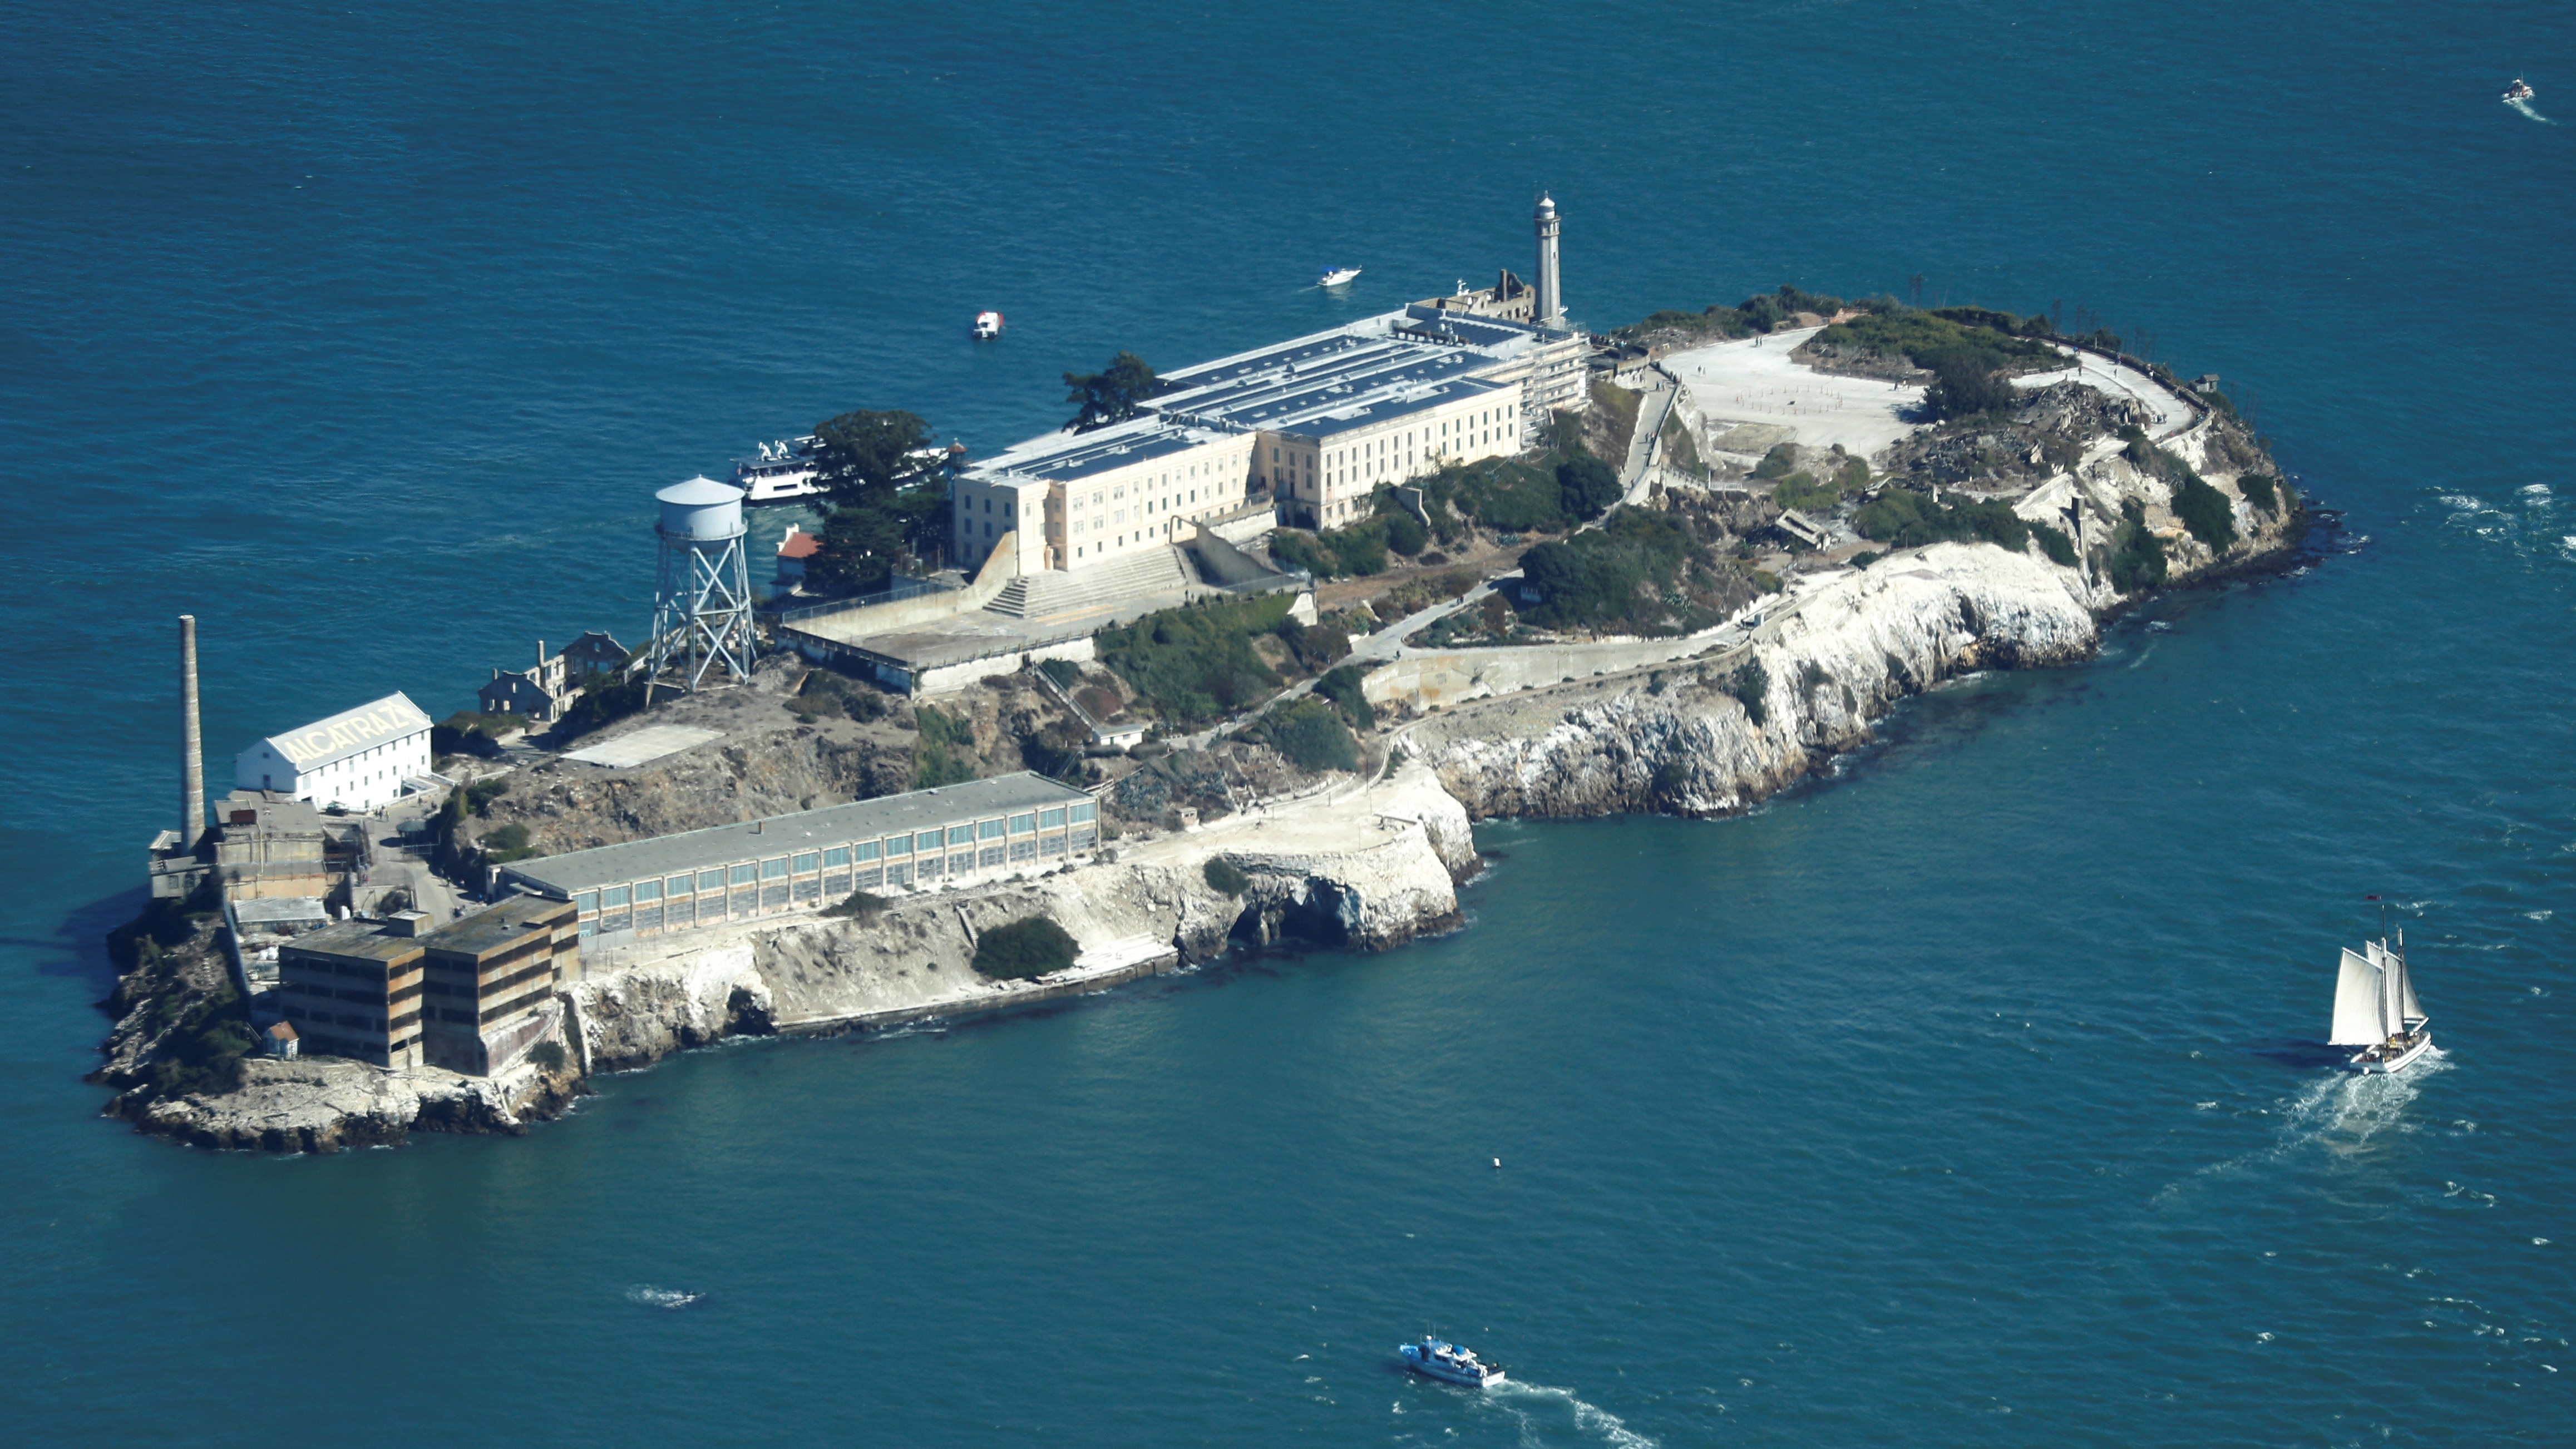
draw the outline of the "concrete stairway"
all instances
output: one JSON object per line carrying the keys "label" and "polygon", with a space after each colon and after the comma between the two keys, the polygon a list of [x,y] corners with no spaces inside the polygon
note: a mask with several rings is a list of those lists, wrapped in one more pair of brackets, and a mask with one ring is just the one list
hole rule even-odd
{"label": "concrete stairway", "polygon": [[985,608],[1022,619],[1047,619],[1109,613],[1125,603],[1155,595],[1182,595],[1199,582],[1178,546],[1163,546],[1088,568],[1068,572],[1050,571],[1013,578]]}

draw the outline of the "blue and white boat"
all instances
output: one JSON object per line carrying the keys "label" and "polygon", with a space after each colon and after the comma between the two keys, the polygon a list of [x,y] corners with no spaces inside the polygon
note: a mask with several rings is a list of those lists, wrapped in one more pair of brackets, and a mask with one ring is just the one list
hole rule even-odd
{"label": "blue and white boat", "polygon": [[1488,1387],[1505,1382],[1506,1372],[1502,1366],[1482,1362],[1473,1351],[1426,1334],[1420,1342],[1402,1344],[1399,1350],[1409,1370],[1447,1382],[1476,1387]]}

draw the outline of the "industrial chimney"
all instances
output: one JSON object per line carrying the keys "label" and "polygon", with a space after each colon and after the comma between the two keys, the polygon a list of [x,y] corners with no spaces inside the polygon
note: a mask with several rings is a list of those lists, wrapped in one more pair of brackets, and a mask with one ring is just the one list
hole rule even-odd
{"label": "industrial chimney", "polygon": [[195,620],[192,615],[179,616],[184,732],[182,816],[179,829],[181,853],[194,853],[205,830],[205,812]]}

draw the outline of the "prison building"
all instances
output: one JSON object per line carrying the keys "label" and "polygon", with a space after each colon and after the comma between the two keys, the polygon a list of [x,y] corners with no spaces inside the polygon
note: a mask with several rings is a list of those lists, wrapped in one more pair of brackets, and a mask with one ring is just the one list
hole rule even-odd
{"label": "prison building", "polygon": [[1188,540],[1198,526],[1245,504],[1255,440],[1245,433],[1184,425],[1150,414],[1089,432],[1057,432],[1021,443],[964,471],[952,485],[953,558],[962,568],[977,569],[1005,542],[1015,551],[1008,562],[1014,575],[1087,568]]}
{"label": "prison building", "polygon": [[403,795],[406,781],[427,774],[431,768],[430,742],[431,720],[405,695],[397,693],[299,728],[262,740],[236,757],[236,788],[272,792],[324,806],[338,805],[355,810],[372,810]]}
{"label": "prison building", "polygon": [[303,1052],[347,1058],[387,1068],[417,1067],[423,1063],[421,1016],[426,945],[416,932],[423,917],[406,911],[383,923],[349,920],[300,936],[278,948],[278,1002],[284,1017],[296,1027]]}
{"label": "prison building", "polygon": [[425,974],[421,1004],[422,1046],[427,1063],[469,1075],[488,1076],[508,1070],[551,1032],[558,1012],[552,1001],[559,983],[579,970],[575,911],[570,902],[520,894],[422,937]]}
{"label": "prison building", "polygon": [[808,913],[845,899],[855,890],[932,889],[1054,867],[1093,850],[1100,840],[1096,803],[1085,793],[1034,774],[1022,773],[508,864],[498,868],[499,880],[573,905],[580,937],[659,934],[736,921]]}

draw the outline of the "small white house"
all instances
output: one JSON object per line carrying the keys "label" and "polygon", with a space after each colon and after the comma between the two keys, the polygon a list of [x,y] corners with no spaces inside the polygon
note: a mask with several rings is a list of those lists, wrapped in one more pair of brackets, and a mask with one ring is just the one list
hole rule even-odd
{"label": "small white house", "polygon": [[427,774],[431,770],[430,719],[403,694],[398,693],[289,732],[264,739],[236,756],[236,789],[268,790],[323,806],[335,805],[369,811],[402,796],[404,780]]}

